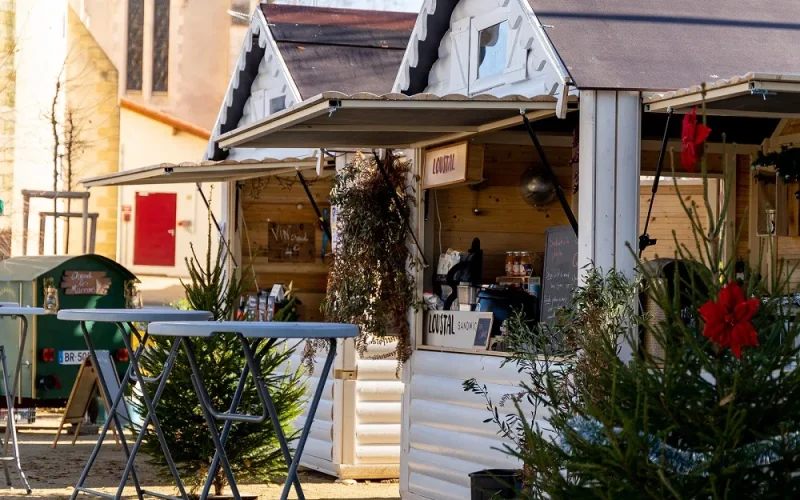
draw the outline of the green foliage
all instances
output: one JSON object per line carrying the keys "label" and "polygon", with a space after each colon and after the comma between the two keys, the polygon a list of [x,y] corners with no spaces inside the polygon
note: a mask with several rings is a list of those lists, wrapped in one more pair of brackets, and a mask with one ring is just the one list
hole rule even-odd
{"label": "green foliage", "polygon": [[[181,350],[156,409],[170,450],[182,477],[188,485],[198,486],[205,481],[215,451],[191,381],[191,370],[185,355]],[[286,466],[273,428],[268,421],[263,424],[234,423],[225,449],[237,479],[262,482],[286,473]],[[226,255],[222,245],[214,258],[209,246],[203,264],[195,255],[186,261],[192,281],[184,284],[187,309],[212,311],[216,320],[230,320],[236,301],[249,284],[235,277],[229,278],[225,271]],[[227,411],[245,363],[241,345],[237,337],[232,334],[206,339],[194,339],[193,344],[201,373],[211,401],[218,411]],[[293,436],[291,422],[300,415],[306,390],[297,367],[287,364],[292,353],[284,344],[266,353],[261,362],[261,369],[287,436]],[[173,342],[163,337],[151,337],[152,341],[142,356],[141,364],[146,373],[160,374]],[[237,412],[261,415],[262,408],[251,377]],[[169,473],[158,441],[151,428],[142,447],[168,478]],[[215,494],[221,494],[226,480],[220,468],[214,478]],[[157,387],[153,384],[146,387],[152,397]],[[295,298],[288,301],[289,312],[296,306]],[[144,415],[143,403],[137,402],[138,410]],[[296,319],[296,315],[284,313],[284,316]]]}
{"label": "green foliage", "polygon": [[[763,279],[752,271],[741,284],[746,297],[759,297],[759,307],[751,322],[758,335],[759,347],[744,347],[741,359],[703,335],[705,325],[698,310],[709,301],[716,301],[723,287],[734,280],[734,257],[722,260],[727,225],[723,216],[717,217],[709,202],[706,164],[703,158],[705,197],[700,203],[681,201],[694,226],[692,247],[675,239],[677,258],[686,263],[665,275],[661,266],[639,261],[637,282],[615,271],[590,270],[575,294],[575,300],[556,327],[576,350],[552,357],[548,348],[529,348],[546,340],[537,330],[512,330],[510,342],[517,352],[514,360],[526,379],[518,394],[505,397],[501,404],[512,402],[518,406],[513,417],[506,417],[492,403],[484,387],[471,380],[466,388],[483,395],[501,432],[516,444],[505,449],[524,463],[527,485],[521,497],[541,499],[800,498],[800,371],[795,369],[800,355],[800,328],[785,296],[794,292],[786,279],[795,271],[780,269]],[[658,305],[639,313],[638,297]],[[647,349],[641,338],[649,338],[658,349]],[[725,214],[728,200],[726,195],[719,213]],[[540,413],[529,413],[529,404]]]}
{"label": "green foliage", "polygon": [[358,154],[354,161],[336,175],[330,201],[337,209],[337,223],[338,245],[329,277],[328,292],[323,307],[326,318],[332,322],[351,323],[359,326],[361,332],[356,346],[361,353],[366,350],[369,339],[387,340],[396,338],[398,342],[397,352],[386,357],[397,357],[403,363],[410,354],[410,329],[407,312],[417,303],[415,279],[409,269],[419,265],[411,245],[411,230],[408,221],[415,203],[415,193],[409,183],[409,169],[407,163],[389,153],[382,164],[391,182],[387,183],[380,171],[375,157]]}

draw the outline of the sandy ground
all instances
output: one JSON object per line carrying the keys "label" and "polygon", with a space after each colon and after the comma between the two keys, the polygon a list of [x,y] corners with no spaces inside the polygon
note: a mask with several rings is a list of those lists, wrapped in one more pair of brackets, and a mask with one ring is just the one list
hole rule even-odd
{"label": "sandy ground", "polygon": [[185,296],[183,287],[178,278],[155,276],[137,276],[141,282],[138,287],[141,292],[144,306],[164,306],[177,301]]}
{"label": "sandy ground", "polygon": [[[50,448],[56,431],[49,429],[48,419],[37,418],[37,430],[25,429],[19,434],[23,469],[28,477],[33,491],[31,495],[26,495],[15,469],[11,469],[12,488],[8,488],[0,478],[0,498],[7,500],[20,500],[33,498],[68,499],[96,440],[89,436],[80,437],[75,446],[71,445],[71,436],[63,435],[56,449]],[[303,471],[301,476],[305,497],[310,500],[356,499],[371,500],[399,499],[398,482],[362,482],[352,485],[335,483],[332,478],[318,473]],[[114,445],[113,438],[109,437],[103,447],[86,486],[111,494],[115,493],[121,471],[125,464],[123,452]],[[138,476],[143,488],[172,495],[176,492],[169,479],[157,475],[143,457],[137,463]],[[240,484],[240,493],[245,494],[257,494],[260,500],[278,499],[283,485]],[[127,487],[124,498],[136,498],[134,488]],[[78,498],[90,498],[85,495]]]}

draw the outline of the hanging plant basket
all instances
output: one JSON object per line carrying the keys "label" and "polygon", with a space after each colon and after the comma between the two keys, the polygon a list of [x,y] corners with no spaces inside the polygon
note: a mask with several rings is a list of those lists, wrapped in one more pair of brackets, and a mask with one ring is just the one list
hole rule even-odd
{"label": "hanging plant basket", "polygon": [[[356,342],[357,349],[362,355],[366,352],[370,343],[397,343],[397,350],[382,358],[397,358],[401,365],[411,354],[408,314],[418,303],[413,271],[420,263],[415,247],[410,221],[416,198],[408,163],[388,151],[383,159],[358,153],[353,162],[338,172],[335,178],[330,200],[336,211],[336,235],[334,239],[334,258],[329,277],[327,296],[322,306],[327,321],[356,324],[361,330]],[[309,362],[320,346],[313,343],[307,344],[305,359]]]}

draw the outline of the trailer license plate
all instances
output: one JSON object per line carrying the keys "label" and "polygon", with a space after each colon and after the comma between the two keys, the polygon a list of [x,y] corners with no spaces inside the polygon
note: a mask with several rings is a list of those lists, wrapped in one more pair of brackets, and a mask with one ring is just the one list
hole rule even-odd
{"label": "trailer license plate", "polygon": [[74,350],[69,351],[58,351],[58,363],[64,365],[80,365],[85,358],[89,356],[89,350],[82,351]]}

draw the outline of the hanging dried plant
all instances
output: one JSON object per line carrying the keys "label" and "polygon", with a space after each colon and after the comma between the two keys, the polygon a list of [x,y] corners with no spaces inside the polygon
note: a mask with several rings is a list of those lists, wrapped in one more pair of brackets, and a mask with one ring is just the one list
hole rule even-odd
{"label": "hanging dried plant", "polygon": [[[357,154],[353,162],[337,173],[330,198],[331,203],[337,210],[336,236],[334,259],[329,277],[327,297],[322,307],[328,321],[355,324],[361,329],[356,345],[359,353],[364,354],[371,342],[386,343],[397,342],[397,350],[384,358],[396,357],[401,365],[411,355],[409,311],[418,305],[415,281],[412,271],[420,264],[412,244],[412,236],[409,218],[415,203],[415,190],[409,183],[409,165],[388,151],[383,161],[376,159],[374,155]],[[308,345],[306,354],[307,360],[313,356],[316,346]],[[382,174],[378,161],[387,175]]]}

